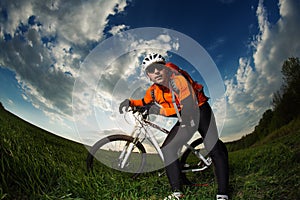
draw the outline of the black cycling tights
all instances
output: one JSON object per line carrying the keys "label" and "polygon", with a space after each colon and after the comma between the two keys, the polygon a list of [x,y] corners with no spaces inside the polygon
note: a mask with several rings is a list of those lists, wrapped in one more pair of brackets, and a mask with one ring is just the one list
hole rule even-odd
{"label": "black cycling tights", "polygon": [[[218,194],[223,194],[227,195],[228,190],[229,178],[228,155],[227,149],[225,145],[222,141],[218,139],[218,135],[216,125],[213,114],[211,108],[207,102],[199,108],[200,114],[200,118],[198,130],[204,140],[205,148],[210,151],[210,155],[212,159],[213,163],[215,167],[215,173],[218,185]],[[193,135],[193,131],[189,130],[185,127],[175,126],[165,140],[162,146],[162,150],[165,158],[166,171],[171,187],[173,191],[182,190],[183,181],[181,177],[181,168],[177,153],[184,143],[186,143]]]}

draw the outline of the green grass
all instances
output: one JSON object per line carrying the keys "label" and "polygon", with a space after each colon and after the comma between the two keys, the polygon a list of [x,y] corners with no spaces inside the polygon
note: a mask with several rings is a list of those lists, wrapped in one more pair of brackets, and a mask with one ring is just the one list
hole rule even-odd
{"label": "green grass", "polygon": [[[128,178],[127,174],[115,171],[104,166],[95,175],[86,172],[85,161],[88,152],[83,145],[69,141],[42,130],[25,122],[4,110],[0,109],[0,195],[0,199],[119,199],[161,199],[169,193],[169,186],[166,176],[159,177],[157,172],[143,174],[135,180]],[[293,122],[271,134],[262,141],[249,148],[229,153],[230,163],[230,199],[299,199],[299,176],[300,170],[299,165],[300,135],[299,120]],[[186,199],[214,199],[216,189],[213,173],[211,170],[208,175],[200,179],[199,183],[205,184],[201,187],[190,187],[185,189]]]}

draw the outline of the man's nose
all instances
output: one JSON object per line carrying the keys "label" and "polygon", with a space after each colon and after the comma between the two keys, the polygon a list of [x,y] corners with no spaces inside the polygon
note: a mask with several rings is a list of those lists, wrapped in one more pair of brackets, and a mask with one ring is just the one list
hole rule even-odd
{"label": "man's nose", "polygon": [[156,74],[160,73],[160,69],[159,71],[156,67],[154,70],[155,75]]}

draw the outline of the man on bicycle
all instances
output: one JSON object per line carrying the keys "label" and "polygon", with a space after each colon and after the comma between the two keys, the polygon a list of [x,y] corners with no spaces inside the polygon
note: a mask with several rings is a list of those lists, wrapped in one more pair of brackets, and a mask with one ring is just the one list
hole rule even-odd
{"label": "man on bicycle", "polygon": [[218,187],[217,200],[228,200],[228,184],[229,180],[228,157],[227,149],[223,142],[219,140],[216,125],[211,107],[207,102],[208,98],[197,99],[191,86],[186,79],[182,75],[174,73],[168,66],[163,56],[155,53],[146,56],[143,61],[142,66],[148,76],[153,83],[146,91],[145,96],[141,99],[125,99],[120,105],[120,112],[123,113],[123,107],[127,111],[130,106],[133,107],[151,105],[149,109],[149,114],[158,114],[170,117],[178,117],[179,121],[171,130],[162,145],[162,152],[164,153],[166,173],[173,193],[164,199],[179,199],[183,197],[183,185],[185,184],[181,169],[180,163],[178,159],[178,151],[192,136],[198,130],[204,140],[205,147],[209,152],[215,167],[215,171]]}

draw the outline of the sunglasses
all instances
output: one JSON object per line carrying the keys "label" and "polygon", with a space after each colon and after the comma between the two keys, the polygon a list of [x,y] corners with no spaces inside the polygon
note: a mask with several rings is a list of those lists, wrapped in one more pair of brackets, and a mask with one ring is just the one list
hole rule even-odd
{"label": "sunglasses", "polygon": [[165,70],[165,66],[162,64],[154,64],[150,65],[150,66],[146,68],[146,72],[149,73],[154,73],[155,69],[157,69],[159,71],[163,70],[164,68]]}

